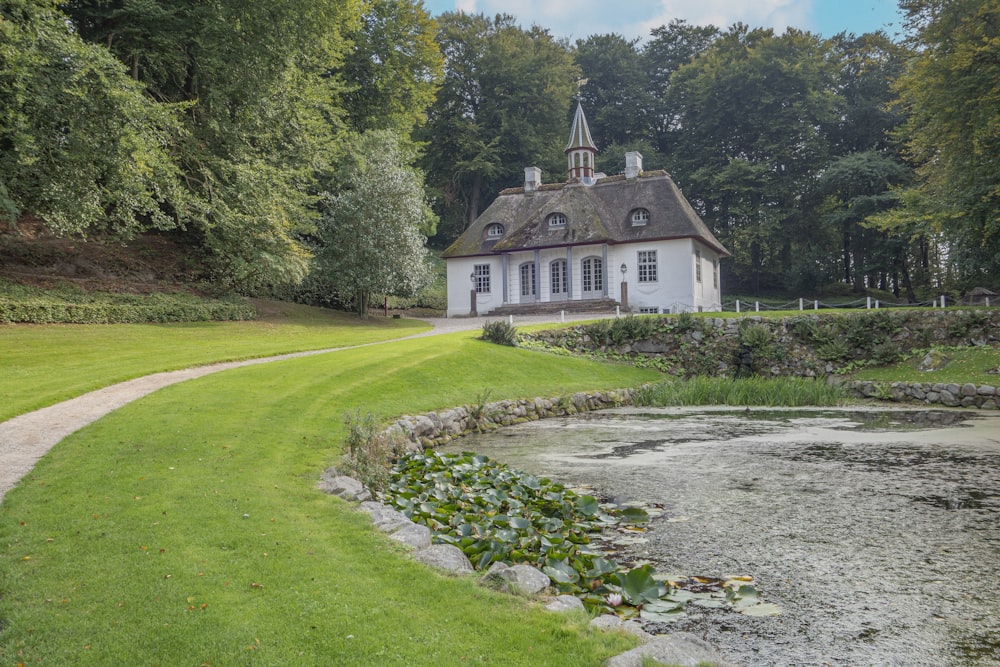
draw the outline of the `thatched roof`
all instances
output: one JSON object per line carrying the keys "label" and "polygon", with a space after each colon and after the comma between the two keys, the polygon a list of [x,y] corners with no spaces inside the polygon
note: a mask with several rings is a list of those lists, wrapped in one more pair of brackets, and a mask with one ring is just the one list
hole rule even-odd
{"label": "thatched roof", "polygon": [[[694,238],[724,256],[730,254],[715,237],[700,218],[666,172],[654,170],[631,180],[618,176],[603,178],[591,186],[576,183],[546,184],[534,192],[525,193],[523,188],[513,188],[502,191],[496,200],[442,255],[446,258],[486,255],[504,252],[601,243],[611,244],[686,238]],[[649,210],[649,220],[645,225],[633,226],[630,214],[639,207]],[[504,226],[503,237],[487,239],[485,229],[495,222]],[[548,216],[557,212],[565,215],[568,223],[563,227],[549,227]]]}

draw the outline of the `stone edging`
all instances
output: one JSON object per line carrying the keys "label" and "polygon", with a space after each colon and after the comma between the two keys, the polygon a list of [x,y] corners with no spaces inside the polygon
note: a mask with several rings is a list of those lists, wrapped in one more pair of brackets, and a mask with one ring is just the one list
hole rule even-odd
{"label": "stone edging", "polygon": [[407,415],[399,417],[384,433],[392,438],[401,438],[407,442],[409,450],[416,451],[445,444],[454,439],[471,433],[489,431],[501,427],[546,418],[568,416],[590,411],[629,405],[633,404],[635,392],[632,388],[592,392],[580,392],[561,397],[494,401],[475,406],[467,405],[415,416]]}
{"label": "stone edging", "polygon": [[949,407],[958,407],[994,410],[1000,408],[1000,388],[988,385],[945,383],[924,383],[857,381],[849,381],[840,383],[852,397],[869,398],[894,402],[918,402],[926,404],[937,404]]}

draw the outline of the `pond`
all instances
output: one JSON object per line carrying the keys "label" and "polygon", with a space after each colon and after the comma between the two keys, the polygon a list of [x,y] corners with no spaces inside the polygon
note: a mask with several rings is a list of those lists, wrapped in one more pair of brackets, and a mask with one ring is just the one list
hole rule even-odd
{"label": "pond", "polygon": [[783,607],[779,617],[753,618],[723,610],[704,610],[671,626],[703,636],[731,660],[742,665],[873,665],[986,667],[1000,665],[1000,414],[938,410],[623,409],[525,424],[458,440],[443,451],[475,451],[530,473],[585,487],[618,503],[636,501],[663,507],[642,541],[626,548],[620,562],[651,562],[659,573],[712,576],[752,575],[764,599]]}

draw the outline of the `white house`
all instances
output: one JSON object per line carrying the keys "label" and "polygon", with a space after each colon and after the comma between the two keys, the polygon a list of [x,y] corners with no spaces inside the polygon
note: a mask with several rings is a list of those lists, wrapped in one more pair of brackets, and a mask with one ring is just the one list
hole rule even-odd
{"label": "white house", "polygon": [[730,255],[703,222],[665,171],[642,172],[642,154],[635,152],[625,154],[625,174],[610,177],[594,172],[595,147],[581,106],[577,106],[567,150],[569,179],[564,183],[542,184],[538,167],[526,167],[524,187],[506,189],[443,254],[447,264],[448,317],[516,312],[524,313],[561,301],[569,309],[620,307],[630,312],[653,313],[721,310],[719,260]]}

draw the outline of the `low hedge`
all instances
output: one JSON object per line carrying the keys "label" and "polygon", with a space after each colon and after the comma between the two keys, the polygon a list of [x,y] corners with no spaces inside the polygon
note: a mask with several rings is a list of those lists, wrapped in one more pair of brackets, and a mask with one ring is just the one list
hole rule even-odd
{"label": "low hedge", "polygon": [[0,323],[75,324],[89,324],[152,323],[201,321],[249,320],[256,319],[256,310],[247,300],[238,297],[207,299],[180,293],[166,294],[130,295],[95,293],[64,295],[34,289],[28,295],[22,287],[14,293],[0,293]]}

